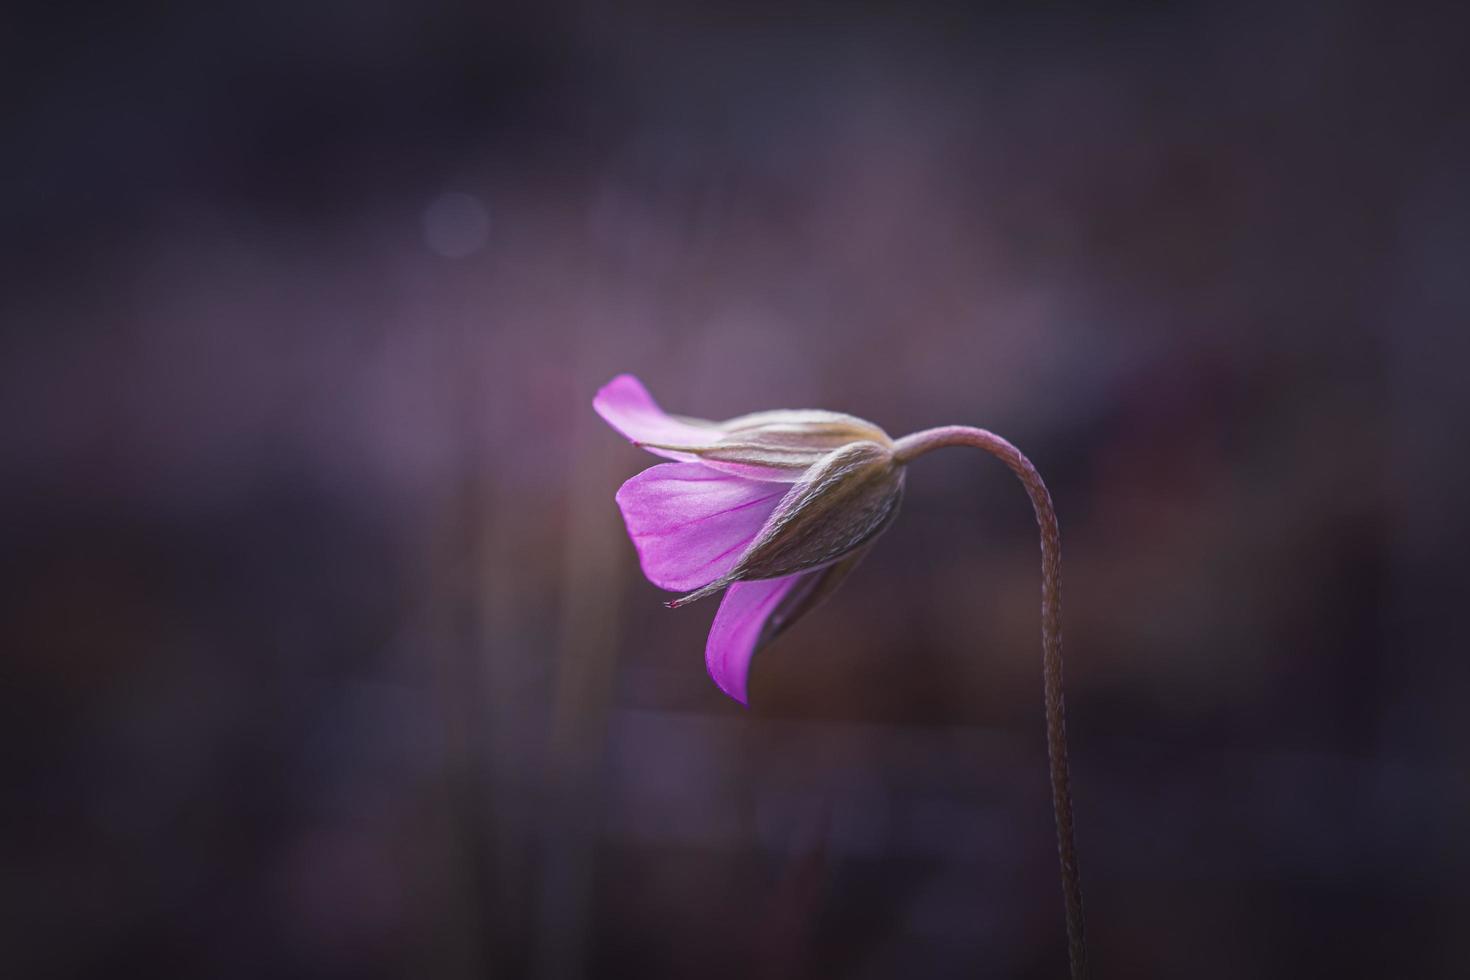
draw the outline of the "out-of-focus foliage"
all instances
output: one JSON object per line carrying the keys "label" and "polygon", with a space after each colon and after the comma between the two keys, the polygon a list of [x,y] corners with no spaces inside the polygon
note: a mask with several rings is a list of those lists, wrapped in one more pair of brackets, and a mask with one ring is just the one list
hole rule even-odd
{"label": "out-of-focus foliage", "polygon": [[1024,493],[994,461],[953,450],[916,463],[899,523],[839,593],[756,661],[747,713],[707,681],[701,654],[713,602],[670,613],[640,576],[611,495],[646,459],[600,425],[588,403],[599,382],[631,369],[678,410],[716,419],[775,406],[850,410],[896,434],[947,422],[988,426],[1022,445],[1051,483],[1064,529],[1069,695],[1079,838],[1099,977],[1461,976],[1467,901],[1463,584],[1470,156],[1461,19],[1366,4],[1135,6],[1111,13],[715,5],[694,9],[271,3],[17,12],[7,87],[1,377],[6,771],[2,969],[11,976],[862,977],[1059,976],[1065,956],[1041,733],[1037,543]]}

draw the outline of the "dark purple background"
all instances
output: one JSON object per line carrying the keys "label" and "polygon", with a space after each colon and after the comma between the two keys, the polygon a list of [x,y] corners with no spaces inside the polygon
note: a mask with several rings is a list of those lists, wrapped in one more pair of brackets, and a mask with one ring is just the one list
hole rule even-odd
{"label": "dark purple background", "polygon": [[1252,3],[1067,9],[851,6],[372,4],[325,4],[13,6],[5,32],[0,398],[6,786],[0,956],[5,976],[850,978],[1061,977],[1065,967],[1041,724],[1035,531],[1021,488],[994,461],[952,450],[914,465],[903,515],[844,590],[756,662],[750,712],[719,695],[701,662],[713,601],[671,613],[641,576],[611,500],[617,485],[648,462],[591,414],[596,386],[631,370],[673,411],[716,418],[772,407],[828,407],[870,417],[896,435],[945,422],[985,425],[1018,442],[1052,483],[1064,530],[1073,773],[1096,978],[1459,977],[1470,974],[1465,601],[1470,205],[1466,29],[1451,7]]}

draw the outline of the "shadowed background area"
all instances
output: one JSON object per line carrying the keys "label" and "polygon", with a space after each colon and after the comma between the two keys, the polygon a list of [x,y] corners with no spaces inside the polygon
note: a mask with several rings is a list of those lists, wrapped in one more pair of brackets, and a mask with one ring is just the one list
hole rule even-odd
{"label": "shadowed background area", "polygon": [[947,422],[987,426],[1019,444],[1051,483],[1063,527],[1070,722],[1078,829],[1096,977],[1465,976],[1470,797],[1464,626],[1470,132],[1463,19],[1443,10],[1241,3],[1074,8],[702,5],[287,4],[15,6],[5,48],[0,394],[5,772],[0,964],[6,976],[855,978],[1060,977],[1066,965],[1041,722],[1037,535],[1022,488],[993,459],[953,449],[915,463],[901,517],[839,593],[756,660],[748,712],[717,692],[701,659],[714,600],[671,613],[641,576],[611,495],[648,462],[592,415],[592,393],[617,372],[636,372],[669,410],[713,419],[774,407],[826,407],[870,418],[895,435]]}

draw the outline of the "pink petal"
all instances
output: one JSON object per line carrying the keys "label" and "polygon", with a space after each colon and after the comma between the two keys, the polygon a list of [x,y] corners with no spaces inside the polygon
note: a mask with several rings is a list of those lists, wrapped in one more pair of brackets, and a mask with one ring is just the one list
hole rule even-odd
{"label": "pink petal", "polygon": [[787,491],[788,485],[742,479],[693,463],[669,463],[653,466],[628,480],[615,495],[647,578],[661,588],[682,592],[696,590],[721,577],[734,566]]}
{"label": "pink petal", "polygon": [[640,448],[661,457],[688,462],[702,461],[706,465],[732,475],[772,482],[794,483],[801,478],[803,470],[772,467],[742,462],[703,460],[699,454],[666,447],[683,447],[706,448],[719,442],[725,434],[717,423],[676,418],[664,412],[641,383],[633,375],[624,374],[616,377],[600,389],[593,401],[594,408],[605,421]]}
{"label": "pink petal", "polygon": [[693,461],[698,458],[691,454],[645,445],[649,443],[676,446],[708,446],[720,437],[720,431],[712,425],[702,425],[668,416],[657,404],[643,385],[632,375],[624,374],[616,377],[600,389],[593,401],[594,408],[602,418],[626,438],[657,455],[684,461]]}
{"label": "pink petal", "polygon": [[713,623],[707,643],[706,658],[710,674],[723,691],[743,704],[747,704],[747,680],[752,657],[819,604],[851,573],[867,553],[866,546],[829,565],[782,577],[764,580],[738,582],[731,585]]}
{"label": "pink petal", "polygon": [[711,627],[706,648],[707,667],[711,677],[724,692],[742,704],[747,704],[747,681],[751,661],[768,619],[790,592],[801,580],[823,572],[819,569],[778,578],[734,583],[728,589]]}

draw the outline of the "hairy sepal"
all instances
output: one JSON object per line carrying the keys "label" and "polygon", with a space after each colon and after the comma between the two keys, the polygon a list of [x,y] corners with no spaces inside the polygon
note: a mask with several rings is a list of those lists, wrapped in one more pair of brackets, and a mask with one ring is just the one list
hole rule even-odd
{"label": "hairy sepal", "polygon": [[674,608],[715,593],[736,581],[775,578],[833,563],[873,540],[896,516],[904,488],[904,469],[886,445],[865,441],[846,444],[826,454],[791,488],[740,560],[722,577],[696,591],[669,603]]}
{"label": "hairy sepal", "polygon": [[892,446],[892,440],[877,426],[852,416],[817,410],[779,410],[756,413],[715,424],[687,418],[681,421],[708,427],[710,439],[704,444],[667,445],[658,443],[640,443],[644,448],[685,453],[714,468],[744,476],[795,483],[834,450],[856,443],[869,442],[884,447]]}

